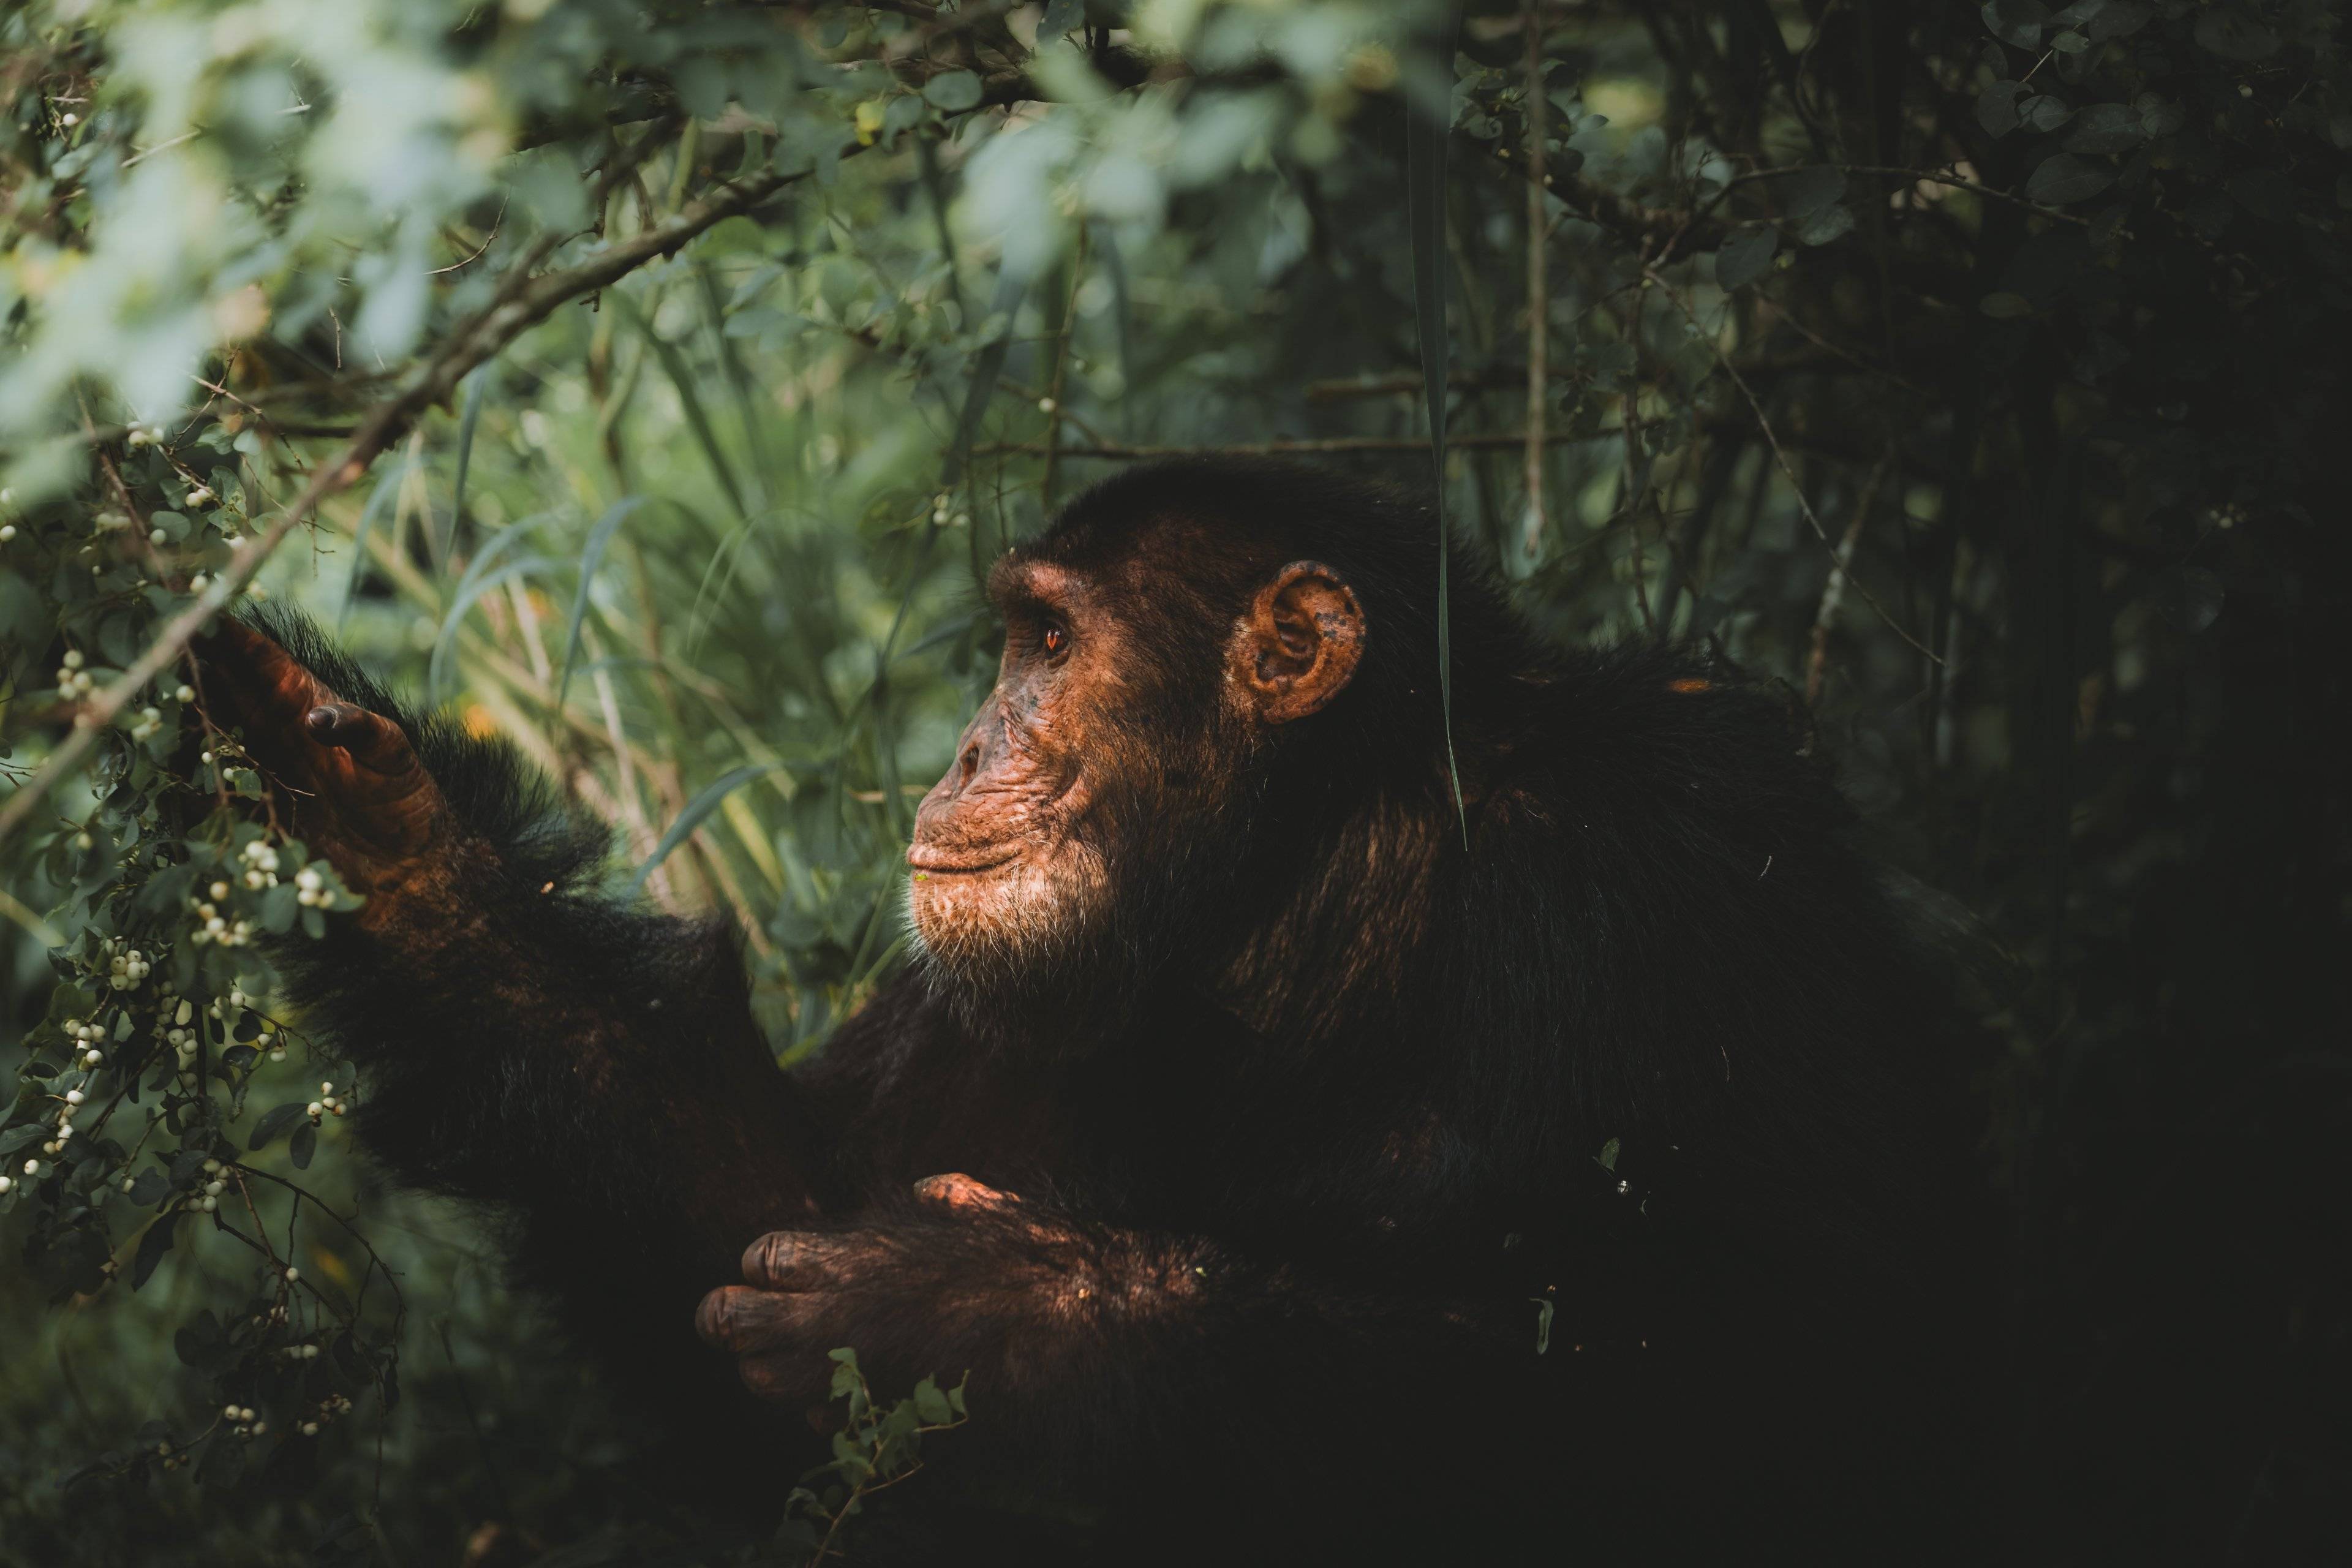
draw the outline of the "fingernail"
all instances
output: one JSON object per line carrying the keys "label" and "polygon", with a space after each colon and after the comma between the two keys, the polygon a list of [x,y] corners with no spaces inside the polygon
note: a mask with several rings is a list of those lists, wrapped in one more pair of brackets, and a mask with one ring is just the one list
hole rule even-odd
{"label": "fingernail", "polygon": [[310,710],[305,718],[306,725],[314,734],[323,738],[331,734],[337,727],[340,717],[331,706],[321,705]]}

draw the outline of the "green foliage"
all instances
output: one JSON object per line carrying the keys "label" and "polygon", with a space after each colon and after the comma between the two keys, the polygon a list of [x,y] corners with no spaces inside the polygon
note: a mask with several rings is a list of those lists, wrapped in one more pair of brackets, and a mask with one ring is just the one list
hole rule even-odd
{"label": "green foliage", "polygon": [[[2311,0],[1918,6],[1549,7],[1533,80],[1515,11],[1467,6],[1457,54],[1424,47],[1452,7],[1378,3],[794,6],[677,0],[32,0],[0,16],[0,1061],[17,1076],[1,1123],[1,1536],[39,1559],[148,1563],[435,1558],[487,1527],[525,1552],[666,1530],[666,1508],[628,1483],[625,1433],[504,1295],[463,1216],[374,1189],[332,1105],[367,1093],[278,1000],[257,939],[316,933],[357,900],[278,830],[180,655],[200,614],[251,592],[338,620],[367,662],[515,742],[617,827],[621,866],[663,907],[731,910],[782,1060],[805,1057],[893,966],[906,832],[993,660],[977,579],[1079,483],[1148,451],[1272,447],[1426,483],[1440,420],[1446,516],[1560,637],[1685,636],[1802,691],[1886,855],[1941,891],[1916,900],[1975,964],[1986,1143],[2053,1317],[2116,1328],[2147,1307],[2078,1258],[2137,1258],[2136,1207],[2168,1180],[2126,1102],[2186,1121],[2223,1104],[2241,1144],[2278,1149],[2251,1083],[2332,1048],[2295,1032],[2294,942],[2259,945],[2231,899],[2327,931],[2326,798],[2299,793],[2343,658],[2312,626],[2329,581],[2336,375],[2315,357],[2347,305],[2347,114],[2329,9]],[[878,1410],[845,1358],[848,1447],[795,1510],[819,1540],[913,1462],[937,1391]],[[1545,100],[1546,380],[1527,396],[1528,104]],[[1406,173],[1406,115],[1451,124],[1442,167]],[[480,1459],[462,1482],[434,1459],[454,1441]]]}
{"label": "green foliage", "polygon": [[911,1395],[887,1407],[876,1405],[854,1349],[843,1348],[831,1352],[835,1365],[830,1394],[845,1404],[845,1422],[833,1436],[833,1458],[803,1477],[788,1496],[785,1520],[776,1537],[780,1545],[806,1552],[804,1562],[813,1565],[842,1552],[842,1532],[873,1496],[912,1478],[922,1467],[923,1438],[957,1428],[968,1421],[963,1384],[943,1391],[929,1377],[918,1383]]}

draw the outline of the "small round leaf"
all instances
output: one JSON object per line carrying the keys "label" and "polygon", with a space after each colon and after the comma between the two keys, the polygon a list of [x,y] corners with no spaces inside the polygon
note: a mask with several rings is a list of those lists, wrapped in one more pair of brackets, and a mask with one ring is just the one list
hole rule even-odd
{"label": "small round leaf", "polygon": [[975,108],[982,98],[982,84],[978,75],[969,70],[953,70],[931,79],[923,88],[923,97],[935,107],[946,112],[957,112]]}

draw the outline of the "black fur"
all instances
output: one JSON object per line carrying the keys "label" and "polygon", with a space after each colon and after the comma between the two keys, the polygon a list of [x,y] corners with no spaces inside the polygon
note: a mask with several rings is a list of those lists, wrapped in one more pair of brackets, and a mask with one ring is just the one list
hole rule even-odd
{"label": "black fur", "polygon": [[[1041,1516],[1080,1549],[1124,1557],[1389,1557],[1556,1542],[1559,1552],[1664,1562],[1699,1552],[1911,1560],[1967,1535],[1952,1435],[1966,1432],[1956,1280],[1969,1277],[1959,1154],[1942,1121],[1942,989],[1845,835],[1850,816],[1785,700],[1670,646],[1563,652],[1538,645],[1484,578],[1456,563],[1451,770],[1436,682],[1435,529],[1427,510],[1395,493],[1283,465],[1196,461],[1137,468],[1076,500],[1032,552],[1129,586],[1129,612],[1161,648],[1171,703],[1207,689],[1231,618],[1265,574],[1290,559],[1321,559],[1353,584],[1373,628],[1364,665],[1336,701],[1260,751],[1214,868],[1168,876],[1113,1026],[1042,998],[978,1032],[926,976],[905,976],[841,1029],[816,1064],[755,1093],[740,969],[724,932],[618,909],[594,894],[595,833],[553,809],[509,751],[404,717],[437,778],[508,868],[475,890],[490,940],[419,962],[341,939],[304,972],[308,1005],[373,1071],[369,1143],[411,1179],[508,1205],[520,1258],[618,1377],[655,1397],[718,1464],[748,1452],[724,1360],[692,1342],[694,1299],[737,1278],[735,1252],[773,1225],[895,1231],[908,1265],[864,1287],[852,1338],[882,1385],[1002,1366],[912,1495],[1009,1502],[1029,1550]],[[1022,1194],[1026,1221],[920,1208],[908,1184],[950,1170]],[[356,701],[386,700],[329,651],[281,623],[299,652]],[[961,1550],[998,1525],[985,1514],[958,1521]],[[1549,1352],[1536,1353],[1540,1301],[1554,1308]],[[1083,1310],[1055,1289],[1088,1280]]]}

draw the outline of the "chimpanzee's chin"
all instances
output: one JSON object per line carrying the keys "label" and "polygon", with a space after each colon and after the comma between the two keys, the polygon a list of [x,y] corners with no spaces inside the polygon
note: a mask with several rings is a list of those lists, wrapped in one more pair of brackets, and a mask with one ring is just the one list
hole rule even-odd
{"label": "chimpanzee's chin", "polygon": [[1102,957],[1071,952],[982,956],[968,952],[944,953],[918,942],[917,960],[931,994],[949,1005],[968,1032],[994,1049],[1047,1059],[1072,1059],[1091,1054],[1099,1045],[1127,1034],[1150,980],[1138,964],[1106,963]]}

